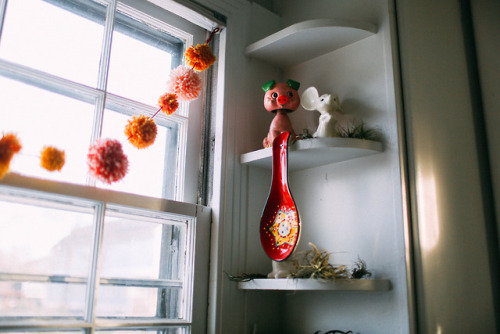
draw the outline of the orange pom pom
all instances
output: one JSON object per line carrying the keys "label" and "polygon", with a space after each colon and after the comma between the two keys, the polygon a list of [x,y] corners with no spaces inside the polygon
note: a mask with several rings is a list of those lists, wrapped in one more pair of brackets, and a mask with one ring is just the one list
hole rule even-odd
{"label": "orange pom pom", "polygon": [[9,165],[7,164],[0,163],[0,181],[9,170]]}
{"label": "orange pom pom", "polygon": [[17,153],[21,150],[22,146],[19,141],[16,135],[12,134],[13,133],[9,133],[2,136],[0,140],[0,178],[1,180],[9,170],[10,162],[13,157],[15,153]]}
{"label": "orange pom pom", "polygon": [[149,117],[142,115],[134,116],[128,123],[125,129],[125,134],[132,145],[139,149],[145,148],[153,144],[155,140],[157,133],[157,127],[155,121]]}
{"label": "orange pom pom", "polygon": [[216,57],[213,54],[208,44],[204,43],[206,44],[198,45],[195,47],[191,46],[185,53],[186,62],[188,66],[192,67],[195,71],[202,71],[208,68],[216,61]]}
{"label": "orange pom pom", "polygon": [[49,146],[45,146],[41,152],[41,156],[40,163],[42,167],[49,171],[60,171],[65,163],[65,152],[54,147]]}
{"label": "orange pom pom", "polygon": [[177,109],[179,105],[177,98],[177,95],[174,93],[166,93],[160,97],[158,103],[162,111],[168,115],[170,115],[174,113]]}

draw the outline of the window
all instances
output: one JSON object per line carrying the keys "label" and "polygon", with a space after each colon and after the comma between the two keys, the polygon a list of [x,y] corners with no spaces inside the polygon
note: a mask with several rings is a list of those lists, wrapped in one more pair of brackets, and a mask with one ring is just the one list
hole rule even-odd
{"label": "window", "polygon": [[[159,130],[154,145],[140,151],[129,144],[124,133],[125,125],[132,116],[141,114],[151,116],[157,112],[156,102],[165,91],[169,72],[182,63],[185,49],[192,44],[203,43],[208,35],[207,31],[144,0],[0,0],[0,133],[16,133],[23,147],[10,164],[10,174],[0,181],[0,332],[83,332],[136,332],[189,333],[206,320],[208,277],[208,244],[210,209],[195,204],[198,171],[200,155],[202,99],[181,105],[176,114],[169,116],[159,113],[154,117]],[[99,138],[111,138],[120,140],[129,161],[129,171],[123,180],[109,185],[89,178],[86,161],[89,145]],[[39,166],[39,154],[45,144],[65,150],[66,162],[61,172],[48,172]],[[204,74],[204,83],[211,78]]]}
{"label": "window", "polygon": [[[193,291],[195,278],[207,284],[207,249],[200,246],[195,237],[205,239],[208,235],[208,209],[190,205],[171,208],[168,213],[147,208],[151,203],[133,207],[130,202],[136,202],[137,198],[113,199],[113,204],[105,199],[116,192],[89,199],[75,196],[61,195],[61,191],[48,192],[1,185],[0,193],[0,332],[11,328],[25,331],[31,327],[34,331],[51,329],[58,332],[62,328],[81,331],[102,330],[128,330],[139,327],[144,329],[153,328],[168,333],[190,333],[196,306],[203,311],[203,305],[194,305]],[[82,186],[76,185],[64,192],[78,193]],[[196,275],[194,264],[196,259],[198,267]]]}
{"label": "window", "polygon": [[[137,150],[127,140],[123,130],[131,116],[141,114],[152,117],[158,109],[157,100],[165,92],[169,71],[182,63],[185,48],[194,43],[203,43],[207,31],[182,21],[184,31],[165,23],[168,18],[165,11],[156,15],[156,8],[152,8],[153,17],[121,2],[84,0],[3,0],[5,8],[0,41],[0,131],[16,132],[23,146],[22,152],[12,161],[10,170],[21,174],[59,181],[90,185],[155,197],[194,202],[192,197],[186,198],[186,187],[196,187],[197,180],[192,180],[194,174],[188,170],[198,168],[184,162],[195,159],[185,154],[199,155],[199,136],[188,135],[188,118],[201,118],[201,102],[184,103],[176,114],[169,117],[159,112],[154,119],[158,127],[158,134],[154,144],[146,149]],[[88,178],[86,159],[89,145],[98,138],[119,139],[130,163],[126,177],[111,185]],[[40,168],[38,158],[43,145],[55,146],[65,151],[66,164],[60,172],[52,173]]]}

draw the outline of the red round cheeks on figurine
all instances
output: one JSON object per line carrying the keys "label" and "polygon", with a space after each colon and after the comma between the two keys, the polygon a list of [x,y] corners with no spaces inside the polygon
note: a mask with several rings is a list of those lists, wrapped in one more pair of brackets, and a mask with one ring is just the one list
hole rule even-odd
{"label": "red round cheeks on figurine", "polygon": [[277,83],[274,87],[266,92],[264,100],[264,106],[266,110],[272,112],[279,109],[285,109],[289,111],[295,111],[298,107],[300,103],[300,99],[297,91],[292,88],[286,83]]}

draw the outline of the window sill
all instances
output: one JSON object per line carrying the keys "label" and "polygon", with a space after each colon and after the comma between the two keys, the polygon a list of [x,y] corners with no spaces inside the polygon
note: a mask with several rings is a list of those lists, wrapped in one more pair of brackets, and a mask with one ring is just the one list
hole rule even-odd
{"label": "window sill", "polygon": [[202,206],[200,205],[157,198],[104,189],[83,185],[24,176],[16,173],[9,173],[0,180],[0,186],[7,186],[51,193],[57,195],[68,196],[87,199],[120,205],[128,206],[171,213],[193,217],[198,215],[197,213]]}

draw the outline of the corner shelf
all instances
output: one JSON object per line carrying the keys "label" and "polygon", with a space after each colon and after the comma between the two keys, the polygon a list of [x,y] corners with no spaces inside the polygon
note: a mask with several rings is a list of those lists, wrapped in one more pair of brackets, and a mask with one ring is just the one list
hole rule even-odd
{"label": "corner shelf", "polygon": [[340,279],[333,281],[323,281],[315,279],[256,279],[246,282],[238,282],[238,288],[242,290],[269,290],[292,291],[375,291],[387,291],[391,290],[391,285],[390,280],[382,279]]}
{"label": "corner shelf", "polygon": [[347,20],[331,19],[316,19],[300,22],[292,25],[260,40],[250,45],[246,48],[246,55],[253,57],[282,68],[303,62],[333,51],[356,42],[373,35],[378,31],[375,25],[365,22]]}
{"label": "corner shelf", "polygon": [[[378,153],[383,152],[383,147],[382,143],[368,140],[348,138],[332,137],[328,138],[316,138],[299,140],[289,146],[289,171],[301,170],[305,169],[353,159]],[[246,165],[268,169],[272,169],[272,148],[266,148],[247,153],[241,155],[240,162]]]}

